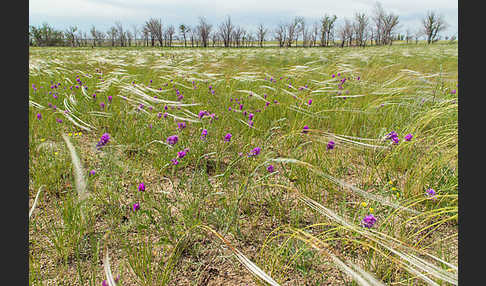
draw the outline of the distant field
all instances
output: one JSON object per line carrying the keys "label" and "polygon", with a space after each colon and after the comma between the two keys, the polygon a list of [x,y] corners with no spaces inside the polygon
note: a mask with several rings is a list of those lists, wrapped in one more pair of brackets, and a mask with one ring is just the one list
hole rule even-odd
{"label": "distant field", "polygon": [[29,48],[29,65],[29,285],[100,285],[112,275],[122,285],[457,285],[458,183],[457,156],[458,128],[457,121],[458,45],[440,43],[428,46],[417,44],[362,48],[224,49],[111,48]]}

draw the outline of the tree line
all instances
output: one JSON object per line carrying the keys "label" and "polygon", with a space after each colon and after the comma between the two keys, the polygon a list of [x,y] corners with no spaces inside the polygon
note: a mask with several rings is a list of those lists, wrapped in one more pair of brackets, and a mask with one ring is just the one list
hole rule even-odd
{"label": "tree line", "polygon": [[[287,47],[298,46],[299,39],[302,47],[354,46],[363,47],[370,45],[392,45],[393,41],[399,40],[418,43],[419,38],[424,37],[429,45],[441,39],[440,34],[447,26],[443,16],[433,11],[428,11],[426,15],[422,20],[421,26],[416,32],[409,29],[403,34],[398,32],[400,20],[398,15],[386,11],[378,1],[373,8],[371,15],[361,12],[356,12],[351,19],[345,18],[340,26],[336,26],[337,16],[326,14],[309,26],[304,17],[294,17],[290,22],[281,22],[273,30],[263,24],[259,24],[254,32],[233,23],[230,16],[226,17],[223,22],[216,26],[209,23],[205,17],[199,17],[197,24],[193,26],[181,24],[176,27],[171,24],[163,24],[161,19],[153,18],[148,19],[142,26],[134,25],[126,27],[120,22],[116,22],[106,31],[101,31],[94,26],[88,31],[82,31],[76,26],[71,26],[64,30],[57,30],[46,23],[39,26],[29,26],[29,46],[60,46],[83,47],[113,46],[128,47],[132,46],[171,47],[177,42],[180,46],[189,47],[251,47],[258,46],[263,47],[265,42],[271,40],[276,42],[279,47]],[[456,39],[455,35],[444,39],[452,41]]]}

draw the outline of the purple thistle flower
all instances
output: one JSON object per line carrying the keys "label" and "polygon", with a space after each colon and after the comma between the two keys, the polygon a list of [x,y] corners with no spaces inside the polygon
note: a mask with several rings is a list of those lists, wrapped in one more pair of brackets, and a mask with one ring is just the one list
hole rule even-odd
{"label": "purple thistle flower", "polygon": [[36,115],[38,120],[40,120],[42,117],[41,113],[37,113],[37,115]]}
{"label": "purple thistle flower", "polygon": [[272,101],[276,104],[278,104],[278,101],[276,100]]}
{"label": "purple thistle flower", "polygon": [[358,75],[357,80],[360,80],[360,76],[359,77]]}
{"label": "purple thistle flower", "polygon": [[227,133],[224,137],[224,141],[226,142],[230,142],[232,135],[231,133]]}
{"label": "purple thistle flower", "polygon": [[309,107],[312,103],[312,99],[309,99],[308,102]]}
{"label": "purple thistle flower", "polygon": [[185,128],[186,127],[186,123],[184,122],[179,122],[178,124],[177,122],[178,128],[178,129],[182,129],[181,130]]}
{"label": "purple thistle flower", "polygon": [[456,94],[456,89],[455,89],[450,92],[452,94]]}
{"label": "purple thistle flower", "polygon": [[372,215],[374,214],[370,214],[366,216],[365,216],[362,221],[363,226],[367,228],[371,228],[376,222],[376,218]]}
{"label": "purple thistle flower", "polygon": [[101,137],[99,141],[96,146],[99,150],[102,146],[104,146],[109,142],[110,138],[110,134],[108,133],[104,133]]}
{"label": "purple thistle flower", "polygon": [[404,139],[406,141],[411,141],[411,140],[413,136],[413,135],[409,133],[409,134],[406,135]]}
{"label": "purple thistle flower", "polygon": [[308,125],[305,125],[303,128],[302,134],[303,133],[308,133],[309,128]]}
{"label": "purple thistle flower", "polygon": [[111,104],[112,101],[112,98],[114,98],[110,95],[109,97],[108,95],[108,100]]}
{"label": "purple thistle flower", "polygon": [[207,133],[208,132],[207,129],[203,129],[200,137],[203,141],[204,140],[206,139]]}
{"label": "purple thistle flower", "polygon": [[168,110],[168,106],[166,104],[164,107],[164,110]]}
{"label": "purple thistle flower", "polygon": [[240,103],[239,109],[242,110],[243,109],[243,105],[241,104]]}
{"label": "purple thistle flower", "polygon": [[266,102],[265,105],[265,107],[268,107],[270,104],[270,102]]}
{"label": "purple thistle flower", "polygon": [[335,78],[335,74],[332,74],[332,78]]}
{"label": "purple thistle flower", "polygon": [[89,172],[89,176],[94,176],[96,173],[96,171],[94,170],[92,170]]}
{"label": "purple thistle flower", "polygon": [[267,168],[267,171],[271,173],[274,172],[274,166],[273,165],[269,165]]}
{"label": "purple thistle flower", "polygon": [[186,156],[187,152],[187,149],[185,149],[183,150],[178,152],[177,155],[178,158],[182,158]]}
{"label": "purple thistle flower", "polygon": [[157,116],[158,116],[159,120],[162,116],[162,113],[160,111]]}
{"label": "purple thistle flower", "polygon": [[179,161],[175,158],[170,161],[174,164],[172,165],[178,165],[179,163]]}
{"label": "purple thistle flower", "polygon": [[164,118],[167,118],[168,114],[168,113],[165,112],[163,115]]}
{"label": "purple thistle flower", "polygon": [[94,94],[92,94],[93,99],[96,99],[96,95],[97,96],[94,92]]}
{"label": "purple thistle flower", "polygon": [[232,111],[232,108],[230,107],[227,109],[230,111]]}
{"label": "purple thistle flower", "polygon": [[329,141],[326,147],[327,150],[331,150],[334,149],[335,143],[335,142],[331,140],[332,141]]}
{"label": "purple thistle flower", "polygon": [[435,200],[435,197],[436,193],[434,189],[430,188],[426,190],[426,192],[428,196],[434,198]]}
{"label": "purple thistle flower", "polygon": [[207,111],[206,111],[200,110],[202,111],[199,111],[198,115],[199,119],[203,119],[201,118],[205,117],[203,116],[207,114]]}
{"label": "purple thistle flower", "polygon": [[62,123],[63,122],[62,119],[55,118],[57,119],[55,120],[59,123]]}
{"label": "purple thistle flower", "polygon": [[180,101],[185,97],[181,94],[182,95],[179,95],[177,99]]}
{"label": "purple thistle flower", "polygon": [[102,102],[101,101],[100,106],[103,110],[105,108],[105,104],[106,103]]}
{"label": "purple thistle flower", "polygon": [[167,143],[171,145],[173,145],[177,143],[178,141],[178,136],[176,135],[171,135],[173,136],[169,136],[167,139]]}
{"label": "purple thistle flower", "polygon": [[398,137],[394,137],[392,138],[393,144],[398,144],[400,139]]}
{"label": "purple thistle flower", "polygon": [[264,94],[264,98],[266,99],[267,98],[267,94]]}
{"label": "purple thistle flower", "polygon": [[138,203],[134,203],[132,207],[133,211],[138,211],[140,208],[140,204]]}
{"label": "purple thistle flower", "polygon": [[252,113],[251,112],[248,116],[250,121],[251,120],[254,118],[254,114]]}
{"label": "purple thistle flower", "polygon": [[260,147],[255,147],[249,154],[249,156],[256,156],[260,153],[261,149]]}
{"label": "purple thistle flower", "polygon": [[395,131],[394,131],[392,131],[386,135],[386,139],[391,139],[399,136],[398,135]]}
{"label": "purple thistle flower", "polygon": [[248,123],[252,128],[254,124],[255,123],[251,120],[249,120]]}

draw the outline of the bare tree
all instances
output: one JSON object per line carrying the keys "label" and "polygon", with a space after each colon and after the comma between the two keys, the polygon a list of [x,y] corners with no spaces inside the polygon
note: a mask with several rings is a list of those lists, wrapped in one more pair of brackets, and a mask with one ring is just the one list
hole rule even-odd
{"label": "bare tree", "polygon": [[296,37],[296,35],[298,32],[298,26],[299,24],[297,16],[292,22],[287,24],[286,26],[287,30],[287,41],[286,43],[287,47],[291,47],[292,43]]}
{"label": "bare tree", "polygon": [[387,13],[382,7],[380,2],[376,2],[373,12],[373,16],[372,18],[375,25],[375,29],[374,33],[375,39],[375,43],[378,45],[383,45],[392,44],[393,37],[395,29],[398,27],[399,20],[399,16],[392,13],[393,12]]}
{"label": "bare tree", "polygon": [[214,31],[211,33],[212,47],[216,47],[215,46],[219,40],[220,38],[220,34],[216,31]]}
{"label": "bare tree", "polygon": [[231,21],[231,19],[229,15],[228,15],[225,21],[221,23],[218,27],[218,30],[223,41],[224,47],[230,47],[231,45],[232,34],[235,27],[234,26]]}
{"label": "bare tree", "polygon": [[66,37],[70,43],[73,48],[75,45],[75,34],[78,29],[76,26],[70,26],[64,33]]}
{"label": "bare tree", "polygon": [[313,26],[312,27],[310,39],[310,46],[312,47],[316,46],[318,35],[320,34],[320,30],[321,26],[320,25],[318,22],[314,22]]}
{"label": "bare tree", "polygon": [[113,26],[107,31],[107,34],[111,41],[111,46],[115,46],[116,41],[117,37],[117,28]]}
{"label": "bare tree", "polygon": [[146,29],[149,33],[151,40],[151,45],[154,46],[155,44],[155,40],[159,41],[160,46],[163,46],[163,34],[162,23],[160,19],[150,18],[145,24]]}
{"label": "bare tree", "polygon": [[132,32],[128,30],[124,33],[126,33],[126,35],[128,46],[131,46],[133,39],[134,38]]}
{"label": "bare tree", "polygon": [[[299,33],[302,33],[302,38],[303,42],[304,42],[305,24],[305,18],[301,16],[299,16],[294,18],[294,21],[296,25],[296,34],[295,45],[297,46],[298,39]],[[304,43],[303,44],[304,47]]]}
{"label": "bare tree", "polygon": [[368,40],[368,30],[369,20],[366,14],[364,13],[356,13],[354,17],[355,22],[353,24],[353,28],[357,45],[363,47],[367,46],[366,45],[366,41]]}
{"label": "bare tree", "polygon": [[186,38],[186,34],[188,34],[189,33],[191,29],[190,27],[185,25],[186,24],[183,24],[179,25],[179,33],[183,36],[184,42],[184,47],[188,46],[187,45]]}
{"label": "bare tree", "polygon": [[170,25],[167,29],[168,46],[171,47],[172,45],[173,37],[175,33],[175,29],[173,25]]}
{"label": "bare tree", "polygon": [[275,30],[275,38],[278,42],[279,43],[279,47],[283,47],[285,45],[287,38],[287,34],[286,25],[281,23],[280,23]]}
{"label": "bare tree", "polygon": [[232,40],[233,44],[237,47],[240,47],[241,43],[241,40],[245,32],[243,28],[239,26],[237,26],[233,29],[232,36]]}
{"label": "bare tree", "polygon": [[425,35],[427,39],[427,43],[429,44],[434,42],[438,40],[439,34],[439,32],[444,31],[442,30],[446,29],[447,25],[442,15],[438,14],[437,14],[433,11],[428,11],[427,14],[424,19],[422,19],[423,32]]}
{"label": "bare tree", "polygon": [[115,21],[115,26],[117,30],[118,42],[119,42],[121,47],[127,46],[126,45],[126,34],[124,30],[123,26],[121,22],[117,21],[116,23]]}
{"label": "bare tree", "polygon": [[197,31],[201,40],[202,45],[203,47],[207,47],[208,42],[210,33],[211,31],[212,25],[208,23],[204,17],[199,17],[199,23],[196,28]]}
{"label": "bare tree", "polygon": [[263,47],[263,42],[265,41],[265,37],[268,31],[268,29],[264,27],[265,26],[261,23],[260,23],[257,28],[257,32],[256,32],[260,47]]}
{"label": "bare tree", "polygon": [[321,46],[328,46],[331,38],[333,35],[334,27],[336,19],[337,21],[337,16],[335,15],[331,16],[326,14],[321,18]]}
{"label": "bare tree", "polygon": [[353,38],[353,26],[350,20],[348,19],[344,19],[344,23],[343,24],[338,31],[341,42],[340,47],[344,47],[345,43],[347,46],[351,46]]}
{"label": "bare tree", "polygon": [[136,46],[138,45],[137,43],[137,39],[139,32],[138,26],[135,24],[133,24],[132,27],[132,33],[134,45]]}

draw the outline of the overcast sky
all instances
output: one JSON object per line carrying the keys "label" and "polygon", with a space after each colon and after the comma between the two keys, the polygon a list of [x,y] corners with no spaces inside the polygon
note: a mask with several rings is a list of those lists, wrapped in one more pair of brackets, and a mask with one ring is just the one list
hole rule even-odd
{"label": "overcast sky", "polygon": [[[76,0],[29,0],[29,25],[41,25],[44,21],[58,29],[63,30],[72,25],[76,25],[81,30],[88,31],[93,24],[99,29],[105,31],[117,21],[122,22],[127,29],[134,24],[140,27],[148,19],[152,17],[161,19],[164,24],[172,24],[176,27],[180,24],[195,25],[199,16],[204,16],[214,27],[223,21],[226,15],[230,15],[234,23],[255,31],[256,26],[261,23],[273,29],[277,24],[290,21],[294,16],[304,16],[309,26],[326,13],[338,15],[338,22],[344,18],[351,18],[355,12],[364,12],[371,13],[376,0],[212,0]],[[450,36],[458,32],[458,0],[381,0],[380,2],[386,11],[390,11],[400,16],[400,31],[404,32],[408,27],[413,31],[420,27],[420,21],[429,9],[443,14],[449,28],[442,33]]]}

